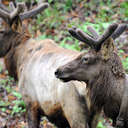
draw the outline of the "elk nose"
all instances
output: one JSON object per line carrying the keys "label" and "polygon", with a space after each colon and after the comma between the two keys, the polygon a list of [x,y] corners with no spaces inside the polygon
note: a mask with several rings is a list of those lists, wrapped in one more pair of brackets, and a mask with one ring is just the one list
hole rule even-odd
{"label": "elk nose", "polygon": [[58,68],[55,72],[55,74],[56,78],[60,78],[61,74],[62,76],[62,71],[59,69]]}

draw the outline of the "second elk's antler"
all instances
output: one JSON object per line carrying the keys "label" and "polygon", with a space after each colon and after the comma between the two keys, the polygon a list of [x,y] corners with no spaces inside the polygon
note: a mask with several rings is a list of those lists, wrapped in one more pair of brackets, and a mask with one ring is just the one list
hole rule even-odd
{"label": "second elk's antler", "polygon": [[93,36],[91,36],[79,29],[72,27],[74,28],[69,29],[69,33],[74,37],[79,40],[89,45],[89,46],[97,51],[100,50],[102,43],[111,36],[114,40],[118,37],[126,30],[127,26],[126,24],[121,24],[119,25],[115,23],[113,23],[113,24],[109,26],[107,30],[106,30],[102,36],[101,36],[97,33],[95,29],[89,26],[88,28],[87,26],[88,31],[90,31],[92,35]]}
{"label": "second elk's antler", "polygon": [[[115,40],[117,38],[128,28],[126,24],[119,24],[118,27],[112,35],[111,37]],[[99,35],[93,27],[89,26],[87,28],[89,32],[93,35],[93,38],[97,38],[95,39],[99,38],[100,35]]]}

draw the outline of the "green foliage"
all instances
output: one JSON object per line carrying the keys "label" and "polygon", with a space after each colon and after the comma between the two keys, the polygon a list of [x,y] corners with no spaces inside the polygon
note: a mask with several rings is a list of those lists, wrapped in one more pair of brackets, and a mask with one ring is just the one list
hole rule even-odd
{"label": "green foliage", "polygon": [[122,63],[126,72],[128,73],[128,57],[124,58],[126,59],[123,59]]}
{"label": "green foliage", "polygon": [[64,3],[65,7],[64,6],[65,11],[66,11],[72,8],[72,4],[73,4],[72,0],[65,0],[65,5]]}
{"label": "green foliage", "polygon": [[74,41],[75,43],[71,45],[66,43],[68,42],[66,41],[72,41],[72,38],[68,37],[64,39],[63,39],[60,44],[60,46],[71,50],[76,50],[80,51],[80,48],[77,40]]}
{"label": "green foliage", "polygon": [[13,115],[17,113],[19,115],[27,110],[26,109],[25,106],[26,108],[24,101],[20,99],[19,100],[15,100],[12,102],[14,105],[12,109],[11,115],[13,116]]}
{"label": "green foliage", "polygon": [[102,124],[102,120],[101,122],[100,120],[97,126],[97,128],[107,128]]}
{"label": "green foliage", "polygon": [[0,101],[0,107],[5,107],[10,105],[10,103],[8,102]]}
{"label": "green foliage", "polygon": [[49,3],[53,2],[53,0],[48,0],[48,4]]}
{"label": "green foliage", "polygon": [[113,22],[100,22],[95,24],[93,23],[87,22],[85,23],[81,24],[83,25],[78,25],[79,29],[80,28],[85,32],[89,33],[87,29],[87,26],[91,26],[91,27],[95,28],[95,29],[99,34],[103,34],[101,33]]}
{"label": "green foliage", "polygon": [[2,68],[3,70],[1,63],[0,65],[0,73],[2,72]]}
{"label": "green foliage", "polygon": [[[39,30],[44,31],[44,28],[50,28],[48,29],[56,28],[61,24],[64,19],[63,15],[62,17],[60,12],[59,14],[58,11],[58,6],[57,8],[56,3],[53,7],[53,8],[50,7],[47,9],[41,14],[37,16],[37,20],[36,21],[37,25],[35,26],[33,26],[33,30],[41,29]],[[42,27],[42,29],[39,27],[44,25],[46,27]]]}
{"label": "green foliage", "polygon": [[40,36],[36,39],[39,40],[43,40],[47,38],[49,38],[44,34]]}
{"label": "green foliage", "polygon": [[126,72],[127,74],[128,72],[128,58],[127,56],[126,58],[123,50],[119,50],[119,56],[121,57],[123,66]]}
{"label": "green foliage", "polygon": [[3,99],[1,99],[0,102],[0,111],[5,112],[9,109],[11,110],[11,115],[14,116],[14,114],[21,115],[21,113],[25,112],[26,110],[24,100],[23,102],[21,94],[15,91],[11,85],[13,85],[14,81],[14,79],[10,77],[5,78],[7,79],[1,79],[0,82],[1,87],[5,90],[6,94],[6,95],[10,95],[13,99],[17,99],[15,100],[14,100],[11,102],[9,98],[10,97]]}
{"label": "green foliage", "polygon": [[15,91],[13,91],[12,94],[19,99],[23,98],[22,97],[21,94]]}
{"label": "green foliage", "polygon": [[128,10],[127,12],[128,8],[128,1],[125,1],[121,3],[120,8],[121,13],[124,14],[127,18],[128,16]]}

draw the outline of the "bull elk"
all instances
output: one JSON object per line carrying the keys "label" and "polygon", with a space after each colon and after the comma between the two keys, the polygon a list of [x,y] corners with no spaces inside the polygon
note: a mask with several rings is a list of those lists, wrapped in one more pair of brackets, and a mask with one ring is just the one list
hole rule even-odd
{"label": "bull elk", "polygon": [[87,128],[86,117],[88,113],[86,106],[85,93],[86,88],[84,83],[76,82],[70,82],[65,84],[56,78],[54,74],[55,70],[60,66],[67,63],[74,58],[80,54],[77,52],[64,49],[57,46],[55,42],[49,39],[38,41],[36,39],[32,39],[28,33],[26,33],[26,28],[23,29],[22,21],[39,13],[49,6],[47,3],[43,4],[36,8],[30,11],[26,12],[22,12],[23,8],[23,4],[19,3],[16,7],[12,5],[13,11],[8,10],[4,5],[0,6],[0,17],[6,22],[7,26],[4,31],[0,31],[0,57],[4,57],[6,67],[8,71],[10,76],[14,77],[18,82],[19,89],[21,93],[26,104],[27,110],[27,116],[28,124],[29,128],[39,128],[40,115],[45,115],[60,128],[72,127],[73,128]]}
{"label": "bull elk", "polygon": [[88,91],[86,99],[90,102],[87,103],[89,112],[88,123],[90,128],[95,128],[99,115],[102,109],[104,111],[105,115],[113,120],[113,126],[116,126],[120,128],[128,128],[128,78],[127,74],[125,74],[120,58],[117,53],[117,51],[114,45],[114,41],[113,40],[115,39],[121,34],[122,30],[127,28],[127,25],[120,25],[113,23],[115,24],[110,25],[107,30],[106,30],[102,36],[99,36],[93,28],[90,29],[92,36],[85,33],[81,30],[76,28],[71,28],[69,31],[72,36],[81,41],[89,45],[90,46],[90,50],[86,53],[82,53],[73,60],[66,64],[58,68],[55,73],[56,77],[60,79],[65,82],[67,82],[73,80],[83,81],[88,85],[86,86]]}

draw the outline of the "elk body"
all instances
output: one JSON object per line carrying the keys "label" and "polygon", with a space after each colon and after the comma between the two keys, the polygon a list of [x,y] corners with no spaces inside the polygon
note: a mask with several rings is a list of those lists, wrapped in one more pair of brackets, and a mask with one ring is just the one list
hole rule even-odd
{"label": "elk body", "polygon": [[[94,37],[88,35],[82,31],[78,29],[74,28],[69,30],[72,36],[73,36],[79,40],[88,44],[91,48],[88,53],[82,53],[77,57],[73,60],[65,65],[59,67],[55,73],[56,77],[60,79],[65,82],[67,82],[73,80],[83,81],[87,83],[87,87],[88,93],[86,99],[89,99],[88,106],[89,112],[88,123],[90,128],[95,127],[97,122],[96,120],[97,120],[102,109],[107,117],[111,118],[113,121],[113,126],[116,126],[115,125],[120,128],[128,128],[128,121],[127,123],[128,115],[128,77],[125,73],[121,63],[121,61],[117,53],[116,49],[114,45],[113,39],[115,39],[121,31],[115,32],[117,31],[116,27],[119,25],[115,24],[112,24],[106,31],[102,36],[100,36],[96,33],[94,29],[93,29],[92,33]],[[93,121],[94,123],[91,122]]]}
{"label": "elk body", "polygon": [[29,128],[35,128],[39,127],[39,123],[40,115],[45,115],[59,127],[61,128],[65,128],[68,126],[74,128],[87,128],[88,126],[86,122],[86,116],[88,112],[86,104],[85,95],[86,88],[84,83],[76,82],[63,83],[55,77],[54,73],[57,68],[67,63],[74,58],[79,55],[79,52],[68,50],[61,48],[55,44],[55,42],[49,39],[38,41],[31,38],[22,28],[22,20],[23,20],[39,13],[47,7],[48,7],[48,4],[43,4],[33,10],[27,12],[21,13],[23,6],[22,4],[18,4],[16,9],[13,5],[14,11],[10,13],[3,5],[0,9],[0,17],[7,23],[8,27],[4,31],[0,31],[0,57],[4,57],[6,67],[10,75],[14,77],[18,82],[19,88],[27,107],[27,114],[28,124]]}

